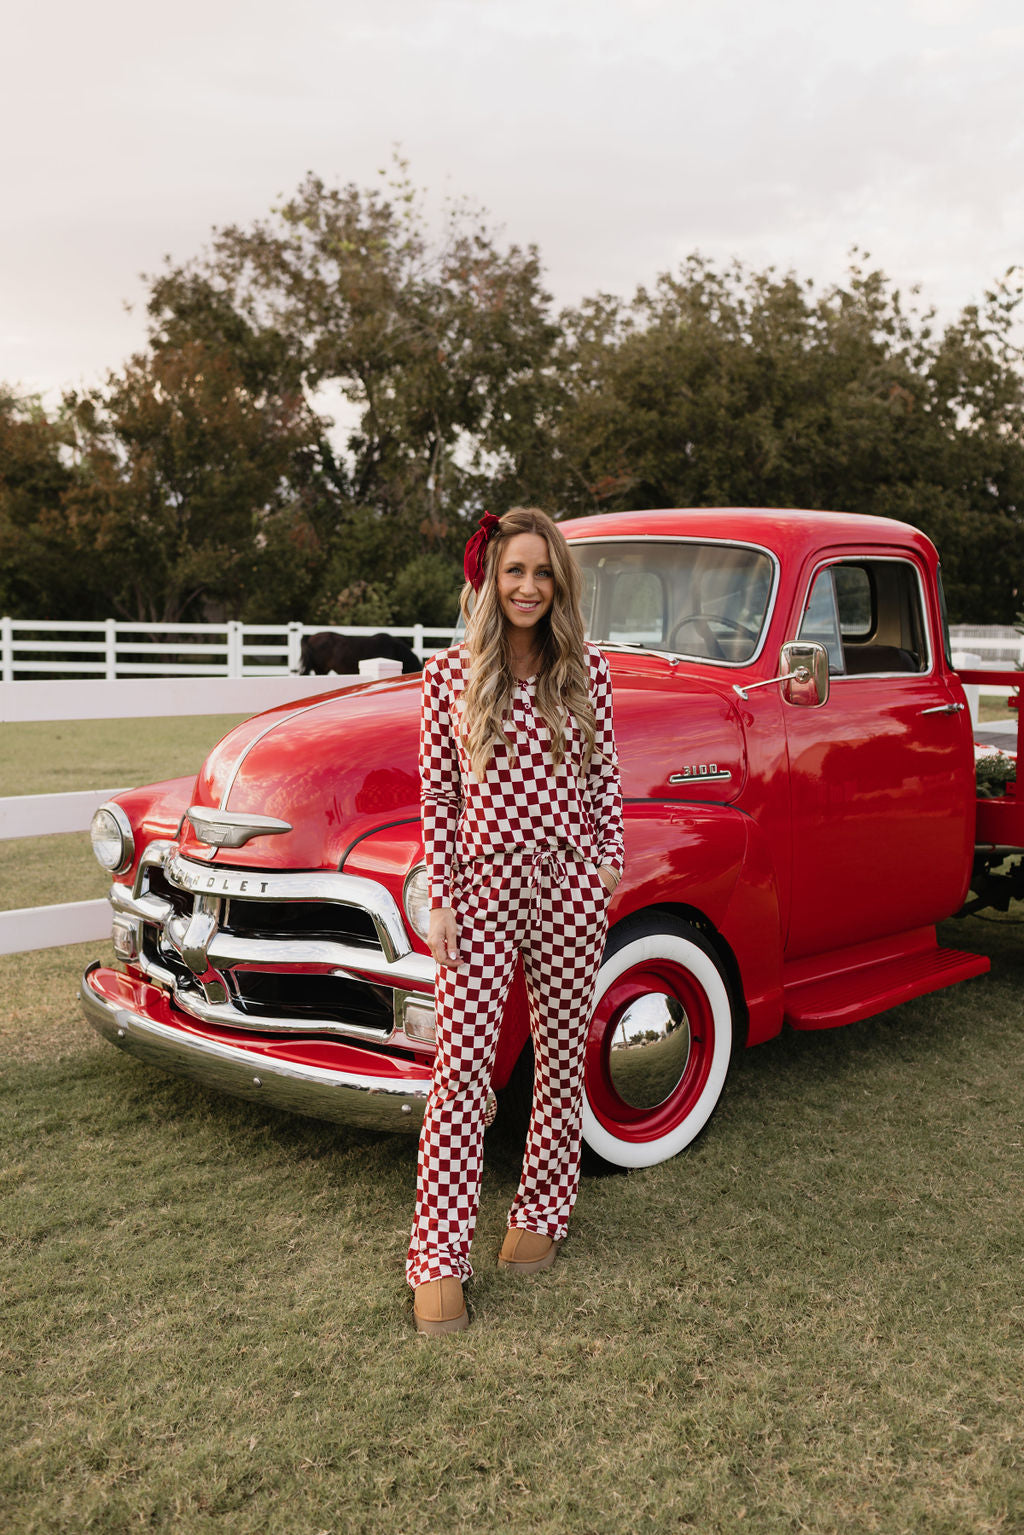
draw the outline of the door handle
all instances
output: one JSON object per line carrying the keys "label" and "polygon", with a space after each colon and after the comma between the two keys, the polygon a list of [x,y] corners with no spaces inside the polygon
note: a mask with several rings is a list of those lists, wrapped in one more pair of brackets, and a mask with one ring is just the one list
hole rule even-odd
{"label": "door handle", "polygon": [[944,705],[930,707],[924,710],[920,711],[921,716],[940,714],[951,715],[964,711],[965,706],[963,702],[952,702]]}

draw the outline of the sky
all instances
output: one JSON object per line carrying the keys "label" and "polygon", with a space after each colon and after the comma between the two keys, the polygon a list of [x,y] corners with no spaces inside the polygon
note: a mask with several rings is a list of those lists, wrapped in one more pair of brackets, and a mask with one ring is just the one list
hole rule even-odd
{"label": "sky", "polygon": [[181,0],[159,9],[134,0],[52,1],[7,15],[0,69],[0,382],[54,401],[63,389],[93,386],[144,342],[145,275],[200,253],[215,226],[256,221],[313,170],[329,183],[375,185],[397,146],[435,207],[448,195],[480,203],[508,242],[538,245],[554,298],[567,305],[599,290],[627,294],[696,250],[717,263],[773,264],[824,285],[841,280],[855,245],[905,289],[915,283],[944,316],[953,314],[1024,257],[1024,9],[1019,0],[287,0]]}

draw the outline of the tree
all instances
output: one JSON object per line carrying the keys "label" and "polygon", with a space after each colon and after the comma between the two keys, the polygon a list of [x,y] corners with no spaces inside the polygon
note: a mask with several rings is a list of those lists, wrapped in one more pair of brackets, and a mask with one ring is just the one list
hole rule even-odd
{"label": "tree", "polygon": [[894,515],[919,525],[935,539],[944,555],[951,605],[958,618],[994,619],[1013,611],[1013,592],[1024,564],[1024,390],[1011,330],[1022,291],[1014,277],[997,286],[980,309],[969,309],[936,337],[931,315],[907,309],[885,275],[853,266],[846,284],[816,296],[811,284],[772,272],[750,273],[737,264],[720,273],[695,255],[676,276],[666,275],[627,304],[602,295],[565,316],[565,340],[557,361],[566,387],[552,440],[562,503],[580,512],[665,505],[801,506]]}
{"label": "tree", "polygon": [[133,357],[121,374],[110,376],[106,390],[68,400],[82,470],[61,502],[66,525],[103,570],[112,610],[139,620],[166,621],[201,617],[211,601],[233,616],[242,610],[248,588],[270,542],[280,560],[279,520],[293,508],[290,479],[297,461],[315,445],[319,425],[311,419],[301,393],[274,392],[248,386],[236,358],[202,341],[192,340]]}
{"label": "tree", "polygon": [[463,204],[449,207],[440,236],[430,236],[420,201],[399,161],[399,179],[381,189],[331,188],[311,174],[273,217],[245,230],[233,226],[217,233],[207,257],[186,267],[172,268],[152,284],[150,308],[156,339],[171,341],[202,326],[230,345],[244,337],[246,349],[300,380],[310,399],[323,384],[335,385],[358,414],[345,448],[345,488],[352,512],[377,526],[379,552],[389,581],[403,564],[427,552],[453,561],[471,523],[496,485],[505,495],[520,481],[550,378],[547,371],[556,337],[535,248],[501,247],[480,216]]}
{"label": "tree", "polygon": [[0,611],[15,617],[53,618],[72,615],[88,619],[106,615],[105,597],[94,567],[81,558],[63,512],[64,498],[75,482],[76,470],[71,454],[72,430],[63,412],[50,415],[36,397],[21,397],[0,385]]}
{"label": "tree", "polygon": [[[986,621],[1013,616],[1024,560],[1024,374],[1015,337],[1023,290],[1015,272],[944,328],[856,255],[845,281],[820,292],[791,273],[716,267],[697,255],[627,300],[601,293],[553,318],[537,249],[506,244],[478,210],[456,202],[432,225],[402,162],[377,188],[331,187],[312,174],[265,220],[216,232],[208,252],[149,280],[149,345],[101,388],[68,400],[51,418],[36,404],[0,394],[0,595],[10,611],[180,619],[213,611],[256,621],[385,622],[448,616],[461,581],[462,544],[484,508],[534,502],[570,514],[659,505],[791,505],[894,515],[921,526],[939,544],[953,617]],[[321,408],[324,390],[341,395],[351,419],[333,436]]]}

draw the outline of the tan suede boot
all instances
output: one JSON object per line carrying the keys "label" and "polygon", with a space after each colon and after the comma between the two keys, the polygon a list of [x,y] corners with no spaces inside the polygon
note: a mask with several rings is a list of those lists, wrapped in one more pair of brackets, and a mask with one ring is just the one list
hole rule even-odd
{"label": "tan suede boot", "polygon": [[464,1329],[470,1324],[464,1300],[461,1282],[453,1276],[446,1276],[439,1279],[426,1282],[416,1287],[414,1293],[414,1317],[417,1331],[429,1334],[441,1334]]}
{"label": "tan suede boot", "polygon": [[516,1270],[521,1273],[530,1273],[550,1268],[554,1263],[560,1243],[549,1236],[538,1234],[521,1228],[509,1228],[498,1256],[498,1267]]}

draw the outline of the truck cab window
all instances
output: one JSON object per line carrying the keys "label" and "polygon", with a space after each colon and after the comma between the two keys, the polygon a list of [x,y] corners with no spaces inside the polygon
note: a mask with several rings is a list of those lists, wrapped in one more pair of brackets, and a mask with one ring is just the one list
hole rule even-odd
{"label": "truck cab window", "polygon": [[812,586],[799,633],[800,640],[816,642],[825,645],[829,656],[829,671],[831,675],[842,674],[845,670],[844,655],[838,615],[834,577],[834,567],[828,567],[818,573]]}
{"label": "truck cab window", "polygon": [[661,578],[652,571],[636,570],[625,570],[619,576],[613,588],[607,638],[613,642],[656,645],[662,641],[664,632],[665,598]]}
{"label": "truck cab window", "polygon": [[844,637],[852,641],[865,640],[872,631],[874,620],[874,610],[873,589],[868,571],[862,565],[838,565],[832,567],[841,631]]}
{"label": "truck cab window", "polygon": [[622,540],[607,543],[578,540],[573,551],[583,578],[582,608],[589,638],[596,643],[649,649],[719,665],[740,665],[752,659],[761,644],[775,586],[777,563],[765,551],[740,545],[684,540]]}
{"label": "truck cab window", "polygon": [[896,559],[852,559],[830,565],[816,574],[798,637],[827,644],[831,672],[852,675],[918,673],[928,670],[929,657],[920,579],[912,562]]}
{"label": "truck cab window", "polygon": [[582,586],[580,606],[585,631],[589,633],[593,631],[595,614],[595,604],[597,584],[595,570],[589,566],[583,566],[581,570]]}

